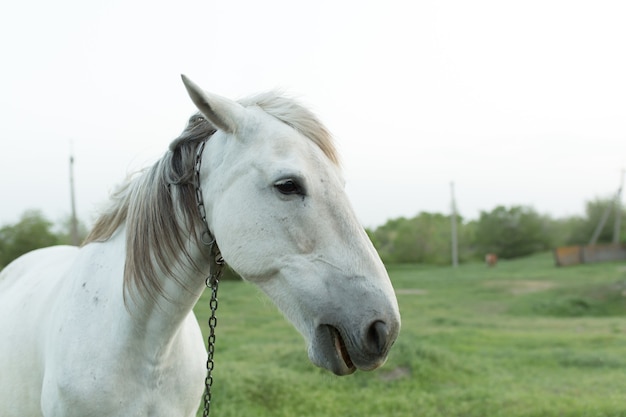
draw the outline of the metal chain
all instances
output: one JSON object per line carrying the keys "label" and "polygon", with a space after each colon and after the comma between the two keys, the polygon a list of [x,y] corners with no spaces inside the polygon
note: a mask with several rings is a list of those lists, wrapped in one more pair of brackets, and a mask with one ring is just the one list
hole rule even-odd
{"label": "metal chain", "polygon": [[195,189],[196,201],[199,213],[203,223],[204,229],[201,235],[201,240],[204,245],[210,246],[211,252],[213,251],[213,247],[215,243],[215,239],[210,231],[206,217],[206,211],[203,199],[202,190],[200,186],[200,171],[202,156],[206,141],[201,141],[196,152],[196,157],[194,169],[195,173]]}
{"label": "metal chain", "polygon": [[213,381],[212,372],[214,368],[215,336],[215,330],[217,323],[216,313],[218,306],[218,300],[217,296],[219,280],[223,272],[223,268],[225,263],[215,239],[210,230],[206,217],[206,212],[203,199],[202,191],[200,187],[200,169],[203,151],[206,142],[202,141],[198,147],[194,169],[196,179],[195,190],[197,206],[204,226],[204,230],[201,236],[201,240],[204,245],[209,247],[210,256],[209,275],[206,279],[206,286],[211,289],[211,295],[210,304],[211,314],[208,321],[209,329],[209,335],[207,339],[207,348],[208,354],[206,366],[207,372],[205,380],[204,404],[203,417],[208,417],[210,410],[212,396],[211,389]]}
{"label": "metal chain", "polygon": [[[215,329],[217,324],[216,311],[218,307],[217,291],[218,291],[219,278],[215,277],[210,284],[211,292],[211,297],[210,304],[211,314],[208,321],[209,329],[209,334],[207,341],[208,356],[206,365],[207,373],[205,380],[204,405],[203,417],[208,417],[209,415],[212,396],[211,389],[213,381],[212,372],[214,368],[215,334]],[[210,276],[207,280],[207,284],[209,284]]]}

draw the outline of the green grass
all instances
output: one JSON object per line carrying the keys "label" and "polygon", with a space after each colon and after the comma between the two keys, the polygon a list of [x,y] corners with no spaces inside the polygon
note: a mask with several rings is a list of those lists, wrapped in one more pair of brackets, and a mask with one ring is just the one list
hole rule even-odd
{"label": "green grass", "polygon": [[[385,366],[377,371],[338,377],[315,367],[308,361],[303,340],[263,295],[250,284],[239,282],[222,282],[220,289],[212,410],[212,417],[243,416],[508,416],[626,416],[626,263],[609,263],[556,268],[549,253],[520,260],[501,262],[494,269],[478,264],[463,265],[456,269],[446,267],[390,266],[389,272],[397,292],[403,321],[401,333]],[[202,323],[208,318],[208,296],[208,291],[195,310]]]}

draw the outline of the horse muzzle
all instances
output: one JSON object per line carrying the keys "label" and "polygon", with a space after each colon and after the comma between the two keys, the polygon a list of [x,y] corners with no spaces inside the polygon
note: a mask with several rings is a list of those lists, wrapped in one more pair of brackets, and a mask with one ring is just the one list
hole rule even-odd
{"label": "horse muzzle", "polygon": [[337,324],[322,324],[316,327],[315,336],[309,348],[309,356],[312,362],[318,366],[325,368],[337,375],[348,375],[353,373],[357,370],[370,371],[382,366],[386,360],[390,349],[398,336],[400,325],[399,321],[391,320],[374,320],[361,329],[344,326]]}

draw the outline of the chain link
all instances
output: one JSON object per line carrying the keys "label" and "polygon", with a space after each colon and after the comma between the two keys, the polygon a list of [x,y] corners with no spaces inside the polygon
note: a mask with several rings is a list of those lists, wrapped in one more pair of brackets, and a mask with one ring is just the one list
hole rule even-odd
{"label": "chain link", "polygon": [[211,289],[210,309],[211,313],[208,321],[209,329],[209,335],[207,339],[207,349],[208,353],[206,366],[207,372],[205,380],[204,404],[203,417],[208,417],[212,398],[211,388],[213,381],[212,373],[214,368],[215,336],[215,330],[217,323],[216,313],[218,306],[218,300],[217,296],[219,281],[221,277],[225,263],[215,239],[210,230],[206,217],[206,211],[200,186],[200,170],[203,150],[206,142],[202,141],[198,147],[194,168],[196,181],[195,188],[196,201],[201,219],[203,223],[204,228],[200,239],[204,245],[209,248],[210,256],[209,274],[206,280],[206,286]]}
{"label": "chain link", "polygon": [[209,246],[212,252],[215,245],[215,239],[210,231],[206,217],[206,211],[204,203],[202,190],[200,187],[200,170],[203,152],[206,142],[207,141],[201,141],[196,152],[196,157],[194,169],[195,173],[195,193],[198,210],[205,230],[201,233],[201,240],[204,245]]}
{"label": "chain link", "polygon": [[207,279],[207,284],[209,284],[211,289],[211,297],[210,304],[211,314],[208,321],[209,329],[209,335],[207,339],[207,344],[208,356],[206,365],[207,373],[205,380],[204,405],[203,416],[208,417],[209,415],[212,396],[211,389],[213,381],[212,372],[214,368],[215,334],[215,330],[217,323],[216,313],[218,306],[217,290],[218,291],[219,278],[216,276]]}

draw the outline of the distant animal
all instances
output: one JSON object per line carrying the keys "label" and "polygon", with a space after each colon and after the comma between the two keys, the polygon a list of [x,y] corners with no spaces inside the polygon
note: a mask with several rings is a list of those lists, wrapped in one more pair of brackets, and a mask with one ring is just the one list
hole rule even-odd
{"label": "distant animal", "polygon": [[492,253],[488,253],[485,257],[485,261],[487,265],[487,266],[492,267],[496,265],[498,261],[498,258],[496,254]]}
{"label": "distant animal", "polygon": [[216,252],[241,276],[261,288],[306,339],[310,361],[341,376],[382,366],[401,327],[397,300],[386,270],[348,202],[335,146],[328,131],[310,111],[293,100],[274,93],[265,93],[237,102],[204,91],[184,76],[183,81],[198,111],[159,161],[118,188],[81,248],[61,246],[32,251],[10,264],[0,273],[0,417],[139,416],[196,416],[204,387],[206,353],[200,328],[192,310],[202,293]]}

